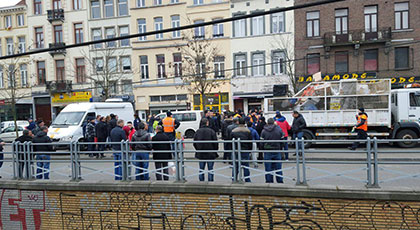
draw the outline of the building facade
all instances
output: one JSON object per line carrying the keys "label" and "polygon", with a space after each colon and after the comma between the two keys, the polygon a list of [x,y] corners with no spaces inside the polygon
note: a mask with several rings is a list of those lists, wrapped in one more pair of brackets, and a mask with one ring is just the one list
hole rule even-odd
{"label": "building facade", "polygon": [[[232,80],[232,91],[234,99],[235,110],[247,111],[253,109],[263,109],[264,98],[273,96],[273,85],[289,84],[289,78],[293,73],[292,65],[288,64],[287,60],[294,59],[294,21],[293,12],[289,11],[235,21],[233,23],[231,43],[232,57],[234,69]],[[247,1],[241,0],[232,0],[230,10],[231,16],[236,16],[286,7],[293,6],[293,1],[285,0],[276,1],[258,0]]]}
{"label": "building facade", "polygon": [[[343,2],[314,7],[295,11],[295,38],[296,70],[300,82],[309,82],[313,80],[312,74],[320,72],[324,80],[333,80],[352,78],[392,78],[395,83],[419,80],[418,79],[420,65],[417,60],[417,56],[420,50],[419,41],[420,34],[419,25],[419,14],[420,2],[415,0],[405,1],[380,1],[370,0],[362,1],[349,0]],[[296,0],[296,4],[313,2],[308,0]]]}

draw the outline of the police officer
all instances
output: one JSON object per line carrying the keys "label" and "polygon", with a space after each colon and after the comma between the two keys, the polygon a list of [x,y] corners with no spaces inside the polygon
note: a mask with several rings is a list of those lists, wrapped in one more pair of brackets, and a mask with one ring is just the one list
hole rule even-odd
{"label": "police officer", "polygon": [[[367,139],[368,120],[368,116],[365,112],[364,108],[359,108],[359,112],[357,116],[356,114],[357,123],[355,127],[354,125],[354,128],[357,132],[357,140],[360,140]],[[357,150],[355,149],[359,146],[359,142],[354,142],[352,146],[348,148],[351,150]]]}
{"label": "police officer", "polygon": [[165,118],[159,122],[159,126],[160,124],[163,128],[164,133],[167,135],[170,141],[174,141],[175,139],[175,131],[180,125],[179,121],[178,121],[172,117],[172,113],[169,111],[168,110],[167,114],[166,118]]}

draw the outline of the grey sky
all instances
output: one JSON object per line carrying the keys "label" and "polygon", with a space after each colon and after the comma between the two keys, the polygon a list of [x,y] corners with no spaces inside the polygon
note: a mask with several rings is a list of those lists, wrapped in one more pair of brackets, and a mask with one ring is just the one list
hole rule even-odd
{"label": "grey sky", "polygon": [[2,7],[14,5],[20,1],[21,0],[0,0],[0,7]]}

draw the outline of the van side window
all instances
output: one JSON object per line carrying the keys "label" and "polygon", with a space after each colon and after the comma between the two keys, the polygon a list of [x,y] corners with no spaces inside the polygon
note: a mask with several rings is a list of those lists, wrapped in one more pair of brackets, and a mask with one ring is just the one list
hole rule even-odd
{"label": "van side window", "polygon": [[96,113],[94,112],[90,112],[92,113],[88,113],[85,119],[86,122],[89,118],[91,118],[95,119],[96,117]]}
{"label": "van side window", "polygon": [[197,120],[196,115],[195,113],[184,113],[183,116],[183,121],[195,121]]}
{"label": "van side window", "polygon": [[420,107],[420,94],[410,93],[410,106],[413,107]]}

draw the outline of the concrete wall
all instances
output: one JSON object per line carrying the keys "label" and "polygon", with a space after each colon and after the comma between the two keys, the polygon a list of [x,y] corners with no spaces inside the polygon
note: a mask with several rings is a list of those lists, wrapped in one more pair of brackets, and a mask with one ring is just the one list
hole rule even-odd
{"label": "concrete wall", "polygon": [[403,229],[418,229],[420,225],[418,211],[420,207],[418,192],[387,191],[358,188],[351,189],[323,188],[289,188],[277,186],[263,186],[191,184],[152,184],[140,183],[97,184],[83,183],[11,182],[2,181],[1,185],[0,214],[0,229],[153,229],[204,229]]}

